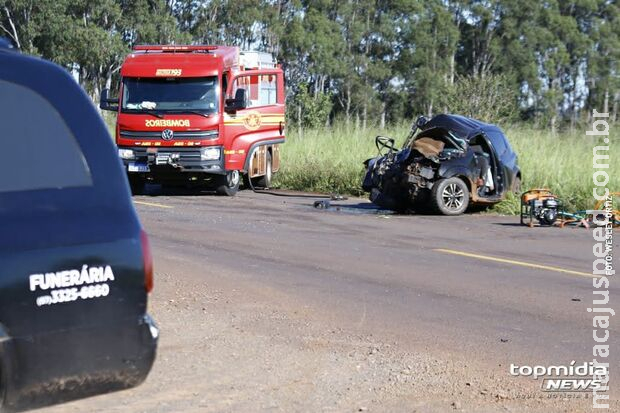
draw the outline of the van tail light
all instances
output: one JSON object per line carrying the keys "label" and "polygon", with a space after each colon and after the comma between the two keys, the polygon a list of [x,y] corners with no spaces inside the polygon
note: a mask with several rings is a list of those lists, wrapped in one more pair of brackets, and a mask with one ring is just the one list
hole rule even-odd
{"label": "van tail light", "polygon": [[143,255],[145,278],[144,277],[146,293],[150,293],[152,291],[154,282],[153,279],[153,263],[150,245],[146,232],[143,230],[141,230],[140,236]]}

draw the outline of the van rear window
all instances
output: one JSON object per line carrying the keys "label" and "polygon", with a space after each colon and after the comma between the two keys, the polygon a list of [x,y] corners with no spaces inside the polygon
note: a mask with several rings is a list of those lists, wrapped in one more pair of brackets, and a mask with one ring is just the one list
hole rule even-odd
{"label": "van rear window", "polygon": [[0,80],[0,123],[2,130],[0,137],[2,144],[2,159],[0,163],[0,193],[8,192],[93,186],[93,182],[88,165],[75,137],[60,115],[50,102],[34,91],[24,86]]}

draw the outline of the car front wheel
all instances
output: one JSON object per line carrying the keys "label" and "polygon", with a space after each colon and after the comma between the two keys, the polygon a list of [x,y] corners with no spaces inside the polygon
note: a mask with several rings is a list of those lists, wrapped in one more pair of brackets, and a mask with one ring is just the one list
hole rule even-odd
{"label": "car front wheel", "polygon": [[470,197],[468,187],[460,178],[454,177],[447,179],[443,179],[436,182],[432,189],[432,194],[431,201],[435,209],[440,213],[444,215],[459,215],[463,213],[468,206]]}

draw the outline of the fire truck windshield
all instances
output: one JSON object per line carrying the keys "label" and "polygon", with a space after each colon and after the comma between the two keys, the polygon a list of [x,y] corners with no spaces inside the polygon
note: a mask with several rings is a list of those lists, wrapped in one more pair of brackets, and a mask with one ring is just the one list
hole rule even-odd
{"label": "fire truck windshield", "polygon": [[205,114],[218,113],[218,88],[217,77],[202,77],[200,78],[123,78],[122,112],[131,113],[196,113]]}

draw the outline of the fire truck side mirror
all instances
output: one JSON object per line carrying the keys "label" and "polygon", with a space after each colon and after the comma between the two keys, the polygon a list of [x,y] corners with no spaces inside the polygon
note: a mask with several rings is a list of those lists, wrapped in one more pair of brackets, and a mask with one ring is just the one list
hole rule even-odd
{"label": "fire truck side mirror", "polygon": [[109,89],[103,89],[101,93],[100,102],[100,106],[99,104],[100,109],[104,110],[113,111],[118,111],[118,98],[110,98],[108,97],[109,93]]}
{"label": "fire truck side mirror", "polygon": [[225,107],[226,112],[234,113],[238,110],[244,109],[248,107],[247,94],[247,89],[240,88],[236,90],[234,99],[226,99],[226,109]]}

